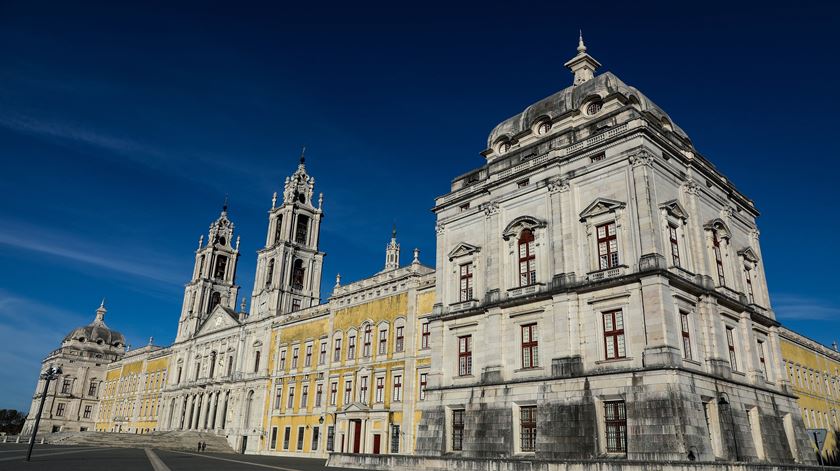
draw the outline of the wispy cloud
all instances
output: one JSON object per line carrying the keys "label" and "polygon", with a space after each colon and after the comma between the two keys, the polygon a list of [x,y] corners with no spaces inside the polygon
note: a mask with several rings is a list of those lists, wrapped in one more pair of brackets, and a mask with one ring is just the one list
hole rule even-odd
{"label": "wispy cloud", "polygon": [[783,294],[773,296],[774,308],[777,314],[780,319],[795,320],[840,320],[840,308],[837,303],[827,300],[792,294]]}
{"label": "wispy cloud", "polygon": [[168,259],[156,253],[154,257],[148,256],[137,246],[129,253],[114,249],[62,232],[56,232],[55,228],[46,229],[28,224],[11,221],[7,221],[0,229],[0,245],[51,255],[82,264],[123,274],[147,279],[178,287],[184,280],[184,274],[177,261]]}

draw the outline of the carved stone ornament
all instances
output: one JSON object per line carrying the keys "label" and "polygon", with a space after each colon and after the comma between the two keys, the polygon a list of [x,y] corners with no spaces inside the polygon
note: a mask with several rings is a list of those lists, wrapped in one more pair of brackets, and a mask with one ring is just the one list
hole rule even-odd
{"label": "carved stone ornament", "polygon": [[629,161],[633,167],[646,166],[651,167],[654,159],[654,155],[644,149],[640,149],[639,151],[629,157]]}
{"label": "carved stone ornament", "polygon": [[547,180],[547,187],[549,191],[553,193],[558,192],[565,192],[569,190],[569,186],[568,182],[560,177],[553,177]]}
{"label": "carved stone ornament", "polygon": [[697,195],[699,191],[699,186],[696,180],[690,177],[683,183],[682,187],[686,194],[691,195]]}
{"label": "carved stone ornament", "polygon": [[499,203],[494,201],[491,202],[485,203],[482,206],[482,207],[486,216],[488,217],[499,212]]}
{"label": "carved stone ornament", "polygon": [[441,234],[444,233],[445,229],[445,226],[442,224],[438,223],[437,225],[436,223],[435,229],[437,234]]}

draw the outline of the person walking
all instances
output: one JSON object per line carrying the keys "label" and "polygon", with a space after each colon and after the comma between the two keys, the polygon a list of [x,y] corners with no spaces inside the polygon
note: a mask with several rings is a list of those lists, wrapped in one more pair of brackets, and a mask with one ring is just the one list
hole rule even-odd
{"label": "person walking", "polygon": [[206,442],[203,441],[202,444],[202,452],[205,452],[206,450]]}
{"label": "person walking", "polygon": [[197,447],[197,452],[201,452],[202,443],[203,442],[199,441]]}

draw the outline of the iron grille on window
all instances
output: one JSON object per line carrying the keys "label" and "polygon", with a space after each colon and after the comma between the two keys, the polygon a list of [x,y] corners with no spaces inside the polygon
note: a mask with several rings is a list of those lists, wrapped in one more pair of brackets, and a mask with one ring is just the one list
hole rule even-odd
{"label": "iron grille on window", "polygon": [[400,425],[392,425],[391,444],[391,454],[399,454]]}
{"label": "iron grille on window", "polygon": [[626,453],[627,429],[625,405],[625,401],[612,401],[604,403],[605,409],[605,424],[607,443],[607,452],[614,453]]}
{"label": "iron grille on window", "polygon": [[524,452],[533,452],[536,448],[537,422],[537,410],[536,406],[520,407],[520,449]]}
{"label": "iron grille on window", "polygon": [[464,427],[464,420],[465,410],[453,410],[452,415],[453,419],[452,424],[452,450],[459,451],[463,449]]}

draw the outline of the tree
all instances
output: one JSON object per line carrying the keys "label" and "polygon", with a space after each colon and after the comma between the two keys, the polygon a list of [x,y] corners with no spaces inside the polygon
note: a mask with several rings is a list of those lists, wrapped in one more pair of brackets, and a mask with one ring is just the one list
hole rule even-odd
{"label": "tree", "polygon": [[0,409],[0,433],[4,433],[14,435],[16,435],[20,433],[27,417],[22,412],[10,409]]}

